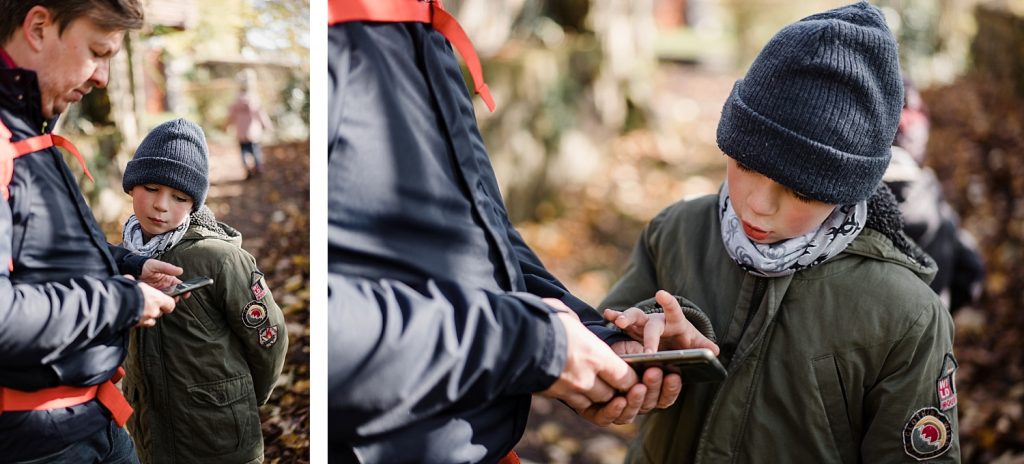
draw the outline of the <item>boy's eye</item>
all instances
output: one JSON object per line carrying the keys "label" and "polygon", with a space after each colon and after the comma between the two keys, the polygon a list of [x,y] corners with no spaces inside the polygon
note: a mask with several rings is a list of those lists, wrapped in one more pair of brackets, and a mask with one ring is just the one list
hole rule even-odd
{"label": "boy's eye", "polygon": [[174,196],[175,200],[179,202],[186,202],[189,200],[186,198],[178,196]]}
{"label": "boy's eye", "polygon": [[790,190],[791,194],[799,201],[805,203],[813,203],[816,201],[815,200],[800,193],[792,190]]}
{"label": "boy's eye", "polygon": [[145,190],[148,192],[156,192],[158,189],[154,187],[148,186],[143,186],[144,190]]}
{"label": "boy's eye", "polygon": [[752,169],[741,163],[739,161],[735,161],[735,163],[738,169],[745,172],[753,172],[753,169]]}

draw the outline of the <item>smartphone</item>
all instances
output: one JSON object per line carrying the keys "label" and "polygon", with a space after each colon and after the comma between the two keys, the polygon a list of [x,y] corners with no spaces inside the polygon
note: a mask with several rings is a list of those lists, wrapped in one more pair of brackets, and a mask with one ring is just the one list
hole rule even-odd
{"label": "smartphone", "polygon": [[684,383],[721,382],[727,375],[727,371],[709,349],[702,348],[698,349],[673,350],[650,353],[642,353],[621,355],[622,359],[632,366],[641,376],[648,367],[660,367],[667,373],[675,373],[680,374]]}
{"label": "smartphone", "polygon": [[175,297],[188,292],[213,284],[214,280],[210,277],[200,276],[179,283],[173,287],[164,290],[165,294],[172,297]]}

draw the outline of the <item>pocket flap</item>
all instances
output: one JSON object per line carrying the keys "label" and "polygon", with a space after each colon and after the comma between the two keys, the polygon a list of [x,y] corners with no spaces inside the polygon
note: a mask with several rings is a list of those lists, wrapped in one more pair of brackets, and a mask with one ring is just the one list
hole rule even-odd
{"label": "pocket flap", "polygon": [[193,400],[201,403],[210,404],[216,406],[224,406],[244,398],[251,387],[249,386],[248,375],[244,374],[233,378],[212,382],[197,384],[188,387],[188,391]]}

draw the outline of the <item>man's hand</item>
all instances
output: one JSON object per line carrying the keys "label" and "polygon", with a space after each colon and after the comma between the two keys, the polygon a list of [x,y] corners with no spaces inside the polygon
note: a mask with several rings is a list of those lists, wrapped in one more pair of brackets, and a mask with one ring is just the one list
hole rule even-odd
{"label": "man's hand", "polygon": [[153,258],[145,260],[139,280],[149,285],[158,289],[168,288],[178,284],[182,281],[177,277],[183,273],[183,269],[179,267]]}
{"label": "man's hand", "polygon": [[160,317],[164,314],[171,313],[174,309],[176,303],[176,299],[166,295],[161,291],[145,283],[139,282],[138,286],[142,292],[144,299],[144,305],[142,314],[136,327],[153,327],[156,323],[156,319]]}
{"label": "man's hand", "polygon": [[630,308],[623,312],[607,309],[603,312],[605,319],[611,321],[626,333],[635,339],[643,342],[643,351],[650,353],[660,350],[675,349],[708,348],[717,356],[719,352],[719,347],[703,335],[686,319],[678,302],[672,295],[662,289],[656,293],[656,300],[662,307],[665,312],[648,314],[637,308]]}
{"label": "man's hand", "polygon": [[[674,404],[682,390],[682,380],[680,375],[674,373],[664,374],[663,370],[657,367],[650,367],[644,371],[642,381],[646,388],[646,394],[637,413],[645,414],[656,408],[663,409]],[[624,354],[643,353],[644,349],[643,345],[635,341],[624,341],[615,343],[611,347],[614,352],[620,355]],[[619,417],[613,422],[618,424],[631,422],[634,417]]]}
{"label": "man's hand", "polygon": [[[600,425],[616,422],[620,417],[627,416],[631,419],[643,405],[647,387],[638,383],[637,374],[608,347],[580,322],[579,317],[559,300],[545,299],[546,303],[559,310],[558,317],[565,327],[568,348],[566,363],[560,378],[549,388],[539,394],[561,400],[587,419]],[[626,396],[616,396],[620,392],[626,392]]]}

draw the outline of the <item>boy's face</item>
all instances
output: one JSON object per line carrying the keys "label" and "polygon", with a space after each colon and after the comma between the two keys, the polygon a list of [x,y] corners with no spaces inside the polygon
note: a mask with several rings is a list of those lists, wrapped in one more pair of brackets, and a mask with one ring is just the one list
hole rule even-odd
{"label": "boy's face", "polygon": [[104,88],[108,83],[110,59],[120,50],[123,41],[124,31],[112,31],[101,29],[89,17],[82,17],[71,21],[61,35],[58,23],[52,21],[42,28],[40,59],[32,68],[37,72],[41,96],[42,115],[48,119],[66,110],[69,104],[79,101],[95,87]]}
{"label": "boy's face", "polygon": [[193,201],[189,195],[170,187],[158,184],[142,184],[134,186],[129,193],[132,197],[134,212],[142,228],[144,236],[147,240],[152,237],[175,229],[180,226],[191,212]]}
{"label": "boy's face", "polygon": [[755,243],[769,244],[800,236],[813,230],[824,222],[836,206],[805,197],[759,173],[739,164],[733,159],[729,157],[727,169],[729,193],[734,208],[742,223],[745,234]]}

